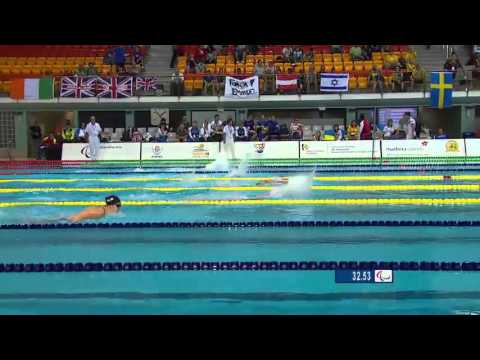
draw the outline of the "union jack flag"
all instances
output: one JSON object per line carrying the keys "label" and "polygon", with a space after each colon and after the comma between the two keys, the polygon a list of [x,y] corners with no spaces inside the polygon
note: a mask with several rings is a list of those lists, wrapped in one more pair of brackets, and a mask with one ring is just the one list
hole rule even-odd
{"label": "union jack flag", "polygon": [[97,83],[97,97],[116,98],[120,98],[131,97],[133,94],[133,77],[111,77],[107,78],[98,78]]}
{"label": "union jack flag", "polygon": [[156,77],[137,77],[136,80],[136,90],[140,90],[147,91],[157,90],[157,86],[158,78]]}
{"label": "union jack flag", "polygon": [[97,76],[91,77],[67,76],[61,77],[60,97],[72,97],[76,98],[95,97],[95,95]]}

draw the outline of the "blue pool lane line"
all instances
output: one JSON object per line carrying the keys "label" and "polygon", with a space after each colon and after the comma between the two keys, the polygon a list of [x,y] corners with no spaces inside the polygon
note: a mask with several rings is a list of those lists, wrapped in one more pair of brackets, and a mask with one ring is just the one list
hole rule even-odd
{"label": "blue pool lane line", "polygon": [[237,261],[223,262],[193,262],[123,262],[51,263],[16,263],[0,264],[0,273],[40,273],[45,272],[50,273],[73,272],[119,272],[166,271],[170,272],[187,271],[323,271],[346,270],[368,270],[381,269],[398,271],[459,272],[480,272],[480,262],[451,262],[403,261],[399,262],[355,261],[324,261],[320,262],[310,261],[260,261],[241,262]]}
{"label": "blue pool lane line", "polygon": [[413,221],[407,221],[374,220],[372,221],[279,221],[275,222],[271,221],[257,222],[160,222],[128,223],[69,223],[47,224],[6,224],[0,225],[0,230],[33,230],[56,229],[70,229],[129,228],[175,228],[180,229],[203,228],[273,228],[278,227],[282,228],[343,227],[440,227],[480,227],[480,221],[465,221],[449,220],[437,221],[433,220]]}

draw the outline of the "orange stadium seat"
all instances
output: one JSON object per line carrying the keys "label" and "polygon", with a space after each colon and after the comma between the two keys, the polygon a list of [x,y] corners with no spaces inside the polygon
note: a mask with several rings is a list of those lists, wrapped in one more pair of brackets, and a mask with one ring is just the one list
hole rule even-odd
{"label": "orange stadium seat", "polygon": [[368,78],[366,77],[360,77],[357,79],[358,83],[358,88],[361,89],[366,89],[368,86]]}
{"label": "orange stadium seat", "polygon": [[354,64],[354,71],[362,71],[364,69],[364,65],[363,62],[356,61],[352,64]]}
{"label": "orange stadium seat", "polygon": [[191,93],[193,91],[194,81],[193,79],[187,79],[189,80],[184,80],[184,88],[186,92]]}
{"label": "orange stadium seat", "polygon": [[353,77],[349,77],[349,89],[356,89],[358,87],[357,78]]}
{"label": "orange stadium seat", "polygon": [[324,66],[325,72],[332,72],[334,70],[334,66],[333,63],[325,63],[323,64]]}
{"label": "orange stadium seat", "polygon": [[353,63],[351,62],[344,62],[344,68],[346,72],[352,72],[353,70]]}
{"label": "orange stadium seat", "polygon": [[334,71],[338,73],[342,72],[344,71],[344,67],[343,64],[339,63],[341,64],[335,64],[334,67]]}
{"label": "orange stadium seat", "polygon": [[194,91],[202,91],[203,89],[204,83],[203,78],[199,78],[194,80],[194,83],[193,87]]}
{"label": "orange stadium seat", "polygon": [[371,61],[365,61],[363,62],[365,71],[371,71],[373,67],[373,62]]}

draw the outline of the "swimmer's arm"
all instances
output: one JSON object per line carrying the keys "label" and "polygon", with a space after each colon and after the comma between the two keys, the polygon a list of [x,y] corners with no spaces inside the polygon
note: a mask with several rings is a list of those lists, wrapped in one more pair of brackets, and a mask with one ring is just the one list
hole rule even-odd
{"label": "swimmer's arm", "polygon": [[94,219],[103,217],[105,214],[105,212],[103,208],[88,208],[77,214],[71,216],[67,218],[67,220],[74,223],[89,219]]}

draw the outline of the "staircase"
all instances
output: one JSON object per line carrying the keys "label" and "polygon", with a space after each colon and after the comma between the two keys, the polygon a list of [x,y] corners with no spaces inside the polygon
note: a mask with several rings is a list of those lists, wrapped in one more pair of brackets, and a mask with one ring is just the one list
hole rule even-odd
{"label": "staircase", "polygon": [[[444,64],[446,60],[446,55],[442,45],[431,45],[430,49],[427,49],[425,45],[410,45],[411,48],[416,52],[417,56],[417,62],[424,68],[427,73],[433,71],[438,71],[443,69]],[[463,66],[469,59],[471,52],[471,45],[450,45],[454,50]]]}
{"label": "staircase", "polygon": [[149,56],[146,65],[146,73],[150,75],[155,75],[163,77],[166,76],[168,77],[171,76],[174,70],[169,68],[172,52],[172,45],[151,45],[149,52]]}

